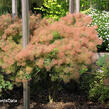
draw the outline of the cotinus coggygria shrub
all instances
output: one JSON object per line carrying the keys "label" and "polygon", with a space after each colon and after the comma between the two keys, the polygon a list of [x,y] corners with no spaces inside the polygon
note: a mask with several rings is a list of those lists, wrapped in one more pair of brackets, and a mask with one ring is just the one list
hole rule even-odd
{"label": "cotinus coggygria shrub", "polygon": [[[67,16],[63,17],[58,21],[55,22],[51,24],[48,23],[46,19],[41,20],[41,16],[30,16],[30,41],[25,50],[22,47],[22,23],[21,19],[17,19],[13,24],[11,21],[11,17],[8,17],[8,20],[6,20],[6,26],[0,25],[1,27],[0,28],[5,27],[5,28],[4,32],[0,35],[0,67],[2,68],[2,72],[5,72],[6,75],[9,76],[8,80],[16,82],[22,82],[26,80],[24,79],[30,79],[34,74],[39,72],[44,71],[43,73],[47,72],[51,72],[50,76],[51,76],[52,81],[58,78],[62,78],[64,81],[68,81],[70,79],[75,78],[75,79],[79,77],[79,71],[84,68],[91,64],[92,58],[92,57],[97,50],[96,46],[102,43],[102,40],[97,37],[96,26],[90,26],[88,25],[92,22],[91,18],[86,15],[82,14],[68,14]],[[0,19],[0,20],[4,20],[5,19]]]}
{"label": "cotinus coggygria shrub", "polygon": [[91,18],[86,15],[82,14],[78,13],[80,14],[69,14],[58,21],[57,21],[52,24],[48,24],[44,26],[41,26],[35,30],[34,31],[32,35],[31,40],[26,49],[22,49],[15,57],[15,61],[14,62],[11,66],[13,66],[16,62],[18,68],[20,68],[16,71],[20,73],[17,74],[23,74],[25,73],[26,75],[31,73],[35,68],[44,69],[46,70],[44,71],[52,71],[51,78],[54,79],[54,77],[61,78],[67,81],[68,79],[67,77],[69,77],[69,79],[73,78],[78,78],[79,76],[79,71],[84,68],[82,67],[87,67],[87,65],[91,64],[92,60],[92,57],[97,50],[96,46],[102,43],[102,40],[97,37],[96,26],[93,26],[89,27],[89,25],[91,22],[92,21]]}

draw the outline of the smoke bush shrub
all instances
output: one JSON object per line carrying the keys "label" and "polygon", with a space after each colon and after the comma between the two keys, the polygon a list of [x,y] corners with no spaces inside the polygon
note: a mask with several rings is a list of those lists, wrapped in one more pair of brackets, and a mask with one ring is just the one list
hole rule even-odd
{"label": "smoke bush shrub", "polygon": [[52,74],[55,75],[59,75],[56,77],[60,77],[64,79],[65,80],[69,80],[65,78],[68,76],[70,77],[69,79],[75,77],[73,78],[78,78],[80,69],[87,66],[87,65],[91,64],[92,57],[94,53],[97,49],[96,47],[97,45],[102,43],[102,41],[98,39],[96,30],[96,27],[92,26],[93,27],[88,27],[88,26],[91,22],[91,18],[85,15],[81,14],[77,14],[70,15],[70,14],[60,19],[60,21],[57,21],[52,24],[49,24],[44,27],[41,27],[35,30],[32,38],[26,49],[24,49],[16,55],[16,60],[18,65],[22,68],[23,68],[24,72],[28,72],[29,69],[30,71],[35,67],[37,66],[38,67],[41,69],[45,69],[47,71],[51,71],[56,72]]}
{"label": "smoke bush shrub", "polygon": [[60,21],[57,21],[51,24],[48,23],[46,19],[41,20],[41,16],[34,16],[34,15],[30,17],[30,31],[31,35],[29,44],[27,45],[26,49],[22,49],[22,43],[21,20],[19,19],[13,23],[9,24],[2,35],[0,37],[0,65],[2,69],[2,72],[7,72],[5,73],[12,76],[10,79],[17,82],[23,82],[27,79],[30,79],[32,75],[39,73],[37,72],[45,71],[42,73],[49,72],[50,75],[49,75],[52,81],[54,81],[58,78],[61,78],[65,80],[63,81],[67,81],[70,79],[75,78],[75,79],[79,78],[79,71],[84,68],[91,64],[92,58],[92,57],[97,50],[96,46],[102,43],[102,40],[97,37],[96,26],[94,26],[88,27],[91,22],[91,18],[83,14],[68,14],[68,15],[60,19]]}

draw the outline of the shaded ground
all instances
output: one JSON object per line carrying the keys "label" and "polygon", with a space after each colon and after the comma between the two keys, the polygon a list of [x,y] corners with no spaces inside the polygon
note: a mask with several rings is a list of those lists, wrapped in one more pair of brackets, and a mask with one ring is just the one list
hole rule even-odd
{"label": "shaded ground", "polygon": [[[43,94],[39,94],[35,95],[35,94],[31,96],[31,101],[30,105],[31,109],[109,109],[106,105],[101,105],[101,104],[88,101],[86,97],[84,96],[86,95],[80,95],[79,93],[73,94],[75,93],[67,93],[66,91],[62,91],[58,92],[58,93],[55,100],[53,101],[56,101],[52,103],[48,103],[47,91],[44,91]],[[9,93],[9,91],[6,96],[6,92],[0,99],[3,99],[5,96],[5,100],[7,97],[12,99],[16,99],[19,101],[16,103],[3,103],[5,104],[1,103],[0,105],[0,109],[23,109],[22,103],[23,105],[22,92],[22,88],[17,88],[15,89],[14,90],[14,91]]]}
{"label": "shaded ground", "polygon": [[[75,81],[71,80],[70,83],[64,84],[62,83],[63,88],[60,90],[56,89],[59,87],[55,88],[56,95],[53,95],[53,101],[55,102],[50,103],[49,100],[49,92],[47,88],[46,88],[48,83],[47,83],[44,81],[43,81],[38,84],[31,83],[31,92],[30,109],[109,109],[109,101],[107,101],[104,105],[97,102],[93,102],[88,100],[87,98],[88,90],[87,91],[88,87],[85,89],[84,87],[84,90],[80,90],[80,84],[76,83]],[[15,87],[12,91],[4,92],[2,96],[1,98],[0,96],[0,100],[5,99],[15,99],[18,101],[15,103],[0,103],[0,109],[23,109],[23,88],[21,87]],[[88,77],[88,79],[86,80],[89,80],[90,76],[92,79],[93,75],[88,74],[84,74],[83,77]],[[81,83],[85,81],[86,84],[87,81],[85,80],[80,79]],[[44,85],[43,88],[38,87],[38,86],[42,86],[40,85]],[[54,89],[52,89],[51,91],[53,94]],[[55,87],[55,83],[50,85],[52,85],[54,84]],[[49,85],[48,85],[49,88],[51,86]],[[84,84],[84,85],[85,87],[86,85]],[[51,81],[50,82],[51,84]]]}

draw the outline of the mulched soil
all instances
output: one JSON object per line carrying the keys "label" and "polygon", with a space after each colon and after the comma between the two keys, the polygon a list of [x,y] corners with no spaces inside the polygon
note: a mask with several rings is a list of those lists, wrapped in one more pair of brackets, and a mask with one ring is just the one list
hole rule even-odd
{"label": "mulched soil", "polygon": [[[99,103],[95,103],[87,100],[87,97],[86,99],[85,95],[76,94],[72,93],[67,93],[66,91],[62,91],[58,93],[56,99],[54,101],[56,102],[49,103],[48,101],[47,92],[46,90],[43,94],[31,95],[30,105],[30,109],[109,109],[106,104],[104,105],[103,105]],[[16,99],[19,101],[16,103],[3,103],[5,104],[1,103],[0,105],[0,109],[23,109],[23,105],[22,88],[20,89],[21,88],[18,88],[14,89],[14,91],[11,91],[7,93],[7,96],[5,91],[5,93],[0,99],[6,98],[5,99],[8,97],[9,98]]]}

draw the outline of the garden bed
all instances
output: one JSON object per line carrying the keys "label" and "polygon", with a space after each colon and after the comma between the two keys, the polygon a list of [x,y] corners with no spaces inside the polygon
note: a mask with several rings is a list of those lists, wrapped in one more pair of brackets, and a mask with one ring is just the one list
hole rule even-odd
{"label": "garden bed", "polygon": [[[97,102],[93,102],[88,100],[85,94],[84,94],[77,89],[75,89],[73,93],[69,92],[67,91],[69,90],[63,90],[57,93],[56,96],[56,97],[52,103],[48,102],[48,97],[47,90],[43,91],[43,93],[36,92],[36,94],[32,94],[31,96],[30,105],[30,109],[109,109],[109,107],[107,105],[108,102],[104,104],[101,104]],[[9,98],[11,97],[13,99],[17,99],[18,102],[16,103],[0,103],[0,109],[23,109],[23,98],[22,94],[23,90],[21,86],[20,88],[17,88],[12,91],[11,91],[7,93],[5,92],[3,96],[0,99],[6,97],[4,98]]]}
{"label": "garden bed", "polygon": [[[85,97],[81,96],[75,96],[72,98],[75,98],[75,101],[70,102],[72,101],[59,102],[47,103],[43,104],[45,103],[41,103],[37,102],[38,100],[41,101],[38,99],[37,98],[36,96],[36,100],[31,100],[30,109],[109,109],[109,107],[106,106],[106,104],[104,105],[101,104],[88,101],[85,100]],[[18,104],[19,105],[15,104],[3,104],[5,105],[1,104],[0,106],[0,109],[23,109],[23,104],[22,106],[23,102],[22,104],[22,99],[21,99]],[[72,97],[72,93],[71,95],[67,98],[72,99],[71,97]]]}

